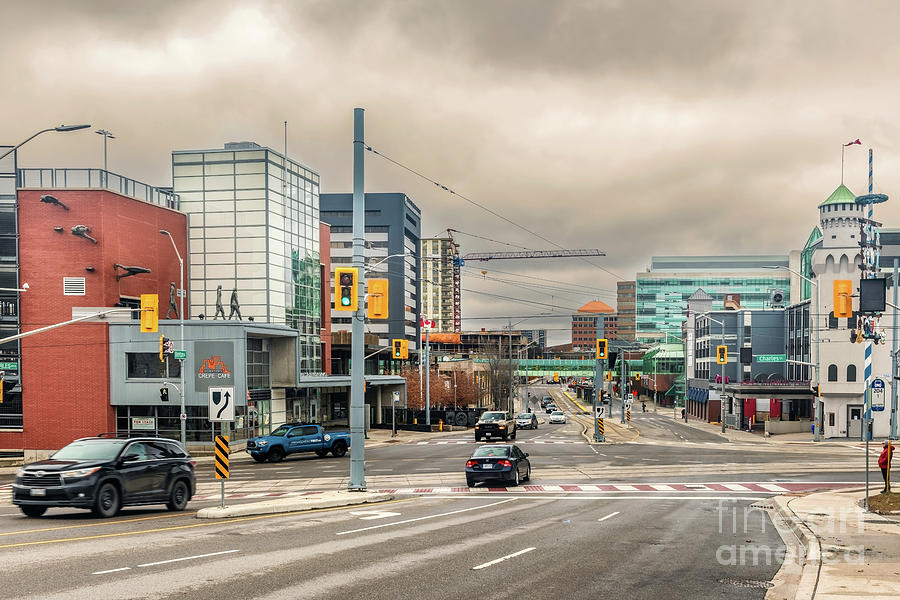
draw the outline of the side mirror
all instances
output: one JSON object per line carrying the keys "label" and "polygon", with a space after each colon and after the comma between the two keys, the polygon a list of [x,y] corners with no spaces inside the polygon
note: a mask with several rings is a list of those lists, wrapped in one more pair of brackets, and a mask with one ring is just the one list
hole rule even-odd
{"label": "side mirror", "polygon": [[124,456],[121,459],[123,463],[131,462],[134,462],[140,459],[140,456],[137,454],[128,454]]}
{"label": "side mirror", "polygon": [[529,456],[529,453],[524,453],[524,456],[527,457]]}

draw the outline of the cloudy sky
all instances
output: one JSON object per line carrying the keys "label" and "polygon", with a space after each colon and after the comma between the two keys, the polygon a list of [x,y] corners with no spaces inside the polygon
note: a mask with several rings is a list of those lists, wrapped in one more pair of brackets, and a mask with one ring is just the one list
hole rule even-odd
{"label": "cloudy sky", "polygon": [[[252,140],[281,150],[283,121],[289,121],[289,154],[320,172],[323,192],[351,191],[353,107],[365,107],[367,143],[524,227],[514,227],[367,152],[367,191],[406,191],[422,209],[425,237],[456,228],[464,253],[505,249],[600,248],[608,255],[599,259],[468,263],[463,280],[464,328],[492,327],[530,315],[551,312],[561,316],[526,319],[518,327],[548,327],[553,344],[570,340],[567,314],[592,298],[614,304],[615,281],[647,268],[651,255],[783,253],[802,246],[816,221],[815,207],[840,183],[840,145],[860,137],[864,145],[847,149],[845,183],[858,194],[866,187],[866,148],[875,148],[875,189],[893,196],[875,215],[889,227],[900,227],[899,9],[895,2],[775,1],[576,1],[506,0],[210,2],[34,1],[2,0],[0,67],[0,143],[16,143],[38,129],[59,123],[87,122],[116,134],[109,147],[109,169],[154,185],[171,184],[170,150],[221,146],[225,141]],[[102,138],[88,132],[39,137],[20,152],[20,166],[102,166]],[[489,294],[512,296],[522,302],[505,302]]]}

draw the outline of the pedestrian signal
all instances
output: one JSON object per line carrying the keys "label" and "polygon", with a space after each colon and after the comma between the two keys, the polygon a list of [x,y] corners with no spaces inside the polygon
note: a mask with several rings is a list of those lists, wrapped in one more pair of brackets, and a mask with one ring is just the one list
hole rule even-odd
{"label": "pedestrian signal", "polygon": [[835,318],[849,318],[853,316],[852,303],[853,282],[850,280],[835,280],[833,283],[833,294],[834,314]]}
{"label": "pedestrian signal", "polygon": [[392,355],[394,359],[408,359],[409,357],[408,352],[409,344],[408,340],[404,339],[392,339]]}

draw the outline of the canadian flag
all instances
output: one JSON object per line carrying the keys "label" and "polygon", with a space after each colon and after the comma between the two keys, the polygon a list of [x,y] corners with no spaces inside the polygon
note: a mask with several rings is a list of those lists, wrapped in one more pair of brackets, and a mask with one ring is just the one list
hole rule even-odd
{"label": "canadian flag", "polygon": [[432,320],[423,318],[420,318],[420,323],[421,327],[431,329],[436,327],[436,322]]}
{"label": "canadian flag", "polygon": [[844,146],[857,145],[861,145],[861,143],[860,139],[856,139],[856,140],[850,142],[846,144],[844,144]]}

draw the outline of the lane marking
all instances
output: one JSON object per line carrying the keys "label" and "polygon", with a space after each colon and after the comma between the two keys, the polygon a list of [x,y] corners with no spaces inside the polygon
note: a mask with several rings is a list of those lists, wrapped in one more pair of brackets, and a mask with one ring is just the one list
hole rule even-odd
{"label": "lane marking", "polygon": [[601,495],[593,496],[580,495],[576,496],[559,496],[536,494],[513,496],[507,496],[499,493],[488,495],[436,495],[430,497],[440,499],[453,499],[476,498],[483,499],[503,497],[511,499],[531,500],[542,499],[567,500],[581,501],[586,500],[728,500],[735,501],[740,500],[759,501],[771,498],[767,496],[756,497],[744,496],[697,496],[693,495],[673,496],[646,495],[642,496]]}
{"label": "lane marking", "polygon": [[[505,500],[484,505],[476,506],[449,512],[415,518],[357,529],[339,532],[334,535],[343,535],[376,529],[391,526],[424,520],[466,512],[491,507],[518,499],[516,496]],[[461,498],[462,496],[457,496]]]}
{"label": "lane marking", "polygon": [[472,567],[472,570],[479,570],[499,563],[509,559],[526,553],[532,551],[536,549],[535,547],[530,547],[514,553],[505,556],[482,564],[477,566]]}
{"label": "lane marking", "polygon": [[119,568],[101,571],[91,573],[93,574],[91,575],[100,575],[128,570],[132,569],[129,567],[121,567],[123,568]]}
{"label": "lane marking", "polygon": [[598,523],[606,520],[616,515],[620,514],[620,511],[617,511],[598,519]]}
{"label": "lane marking", "polygon": [[140,564],[136,566],[143,568],[189,560],[209,557],[240,552],[239,548],[234,550],[222,551],[218,552],[172,559],[150,563]]}
{"label": "lane marking", "polygon": [[196,513],[183,513],[176,515],[170,514],[112,521],[96,523],[89,523],[36,529],[0,532],[0,536],[6,536],[54,531],[72,529],[116,525],[118,524],[170,518],[183,518],[188,516],[193,517]]}

